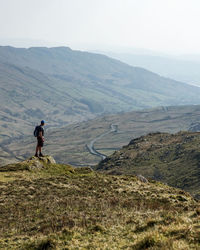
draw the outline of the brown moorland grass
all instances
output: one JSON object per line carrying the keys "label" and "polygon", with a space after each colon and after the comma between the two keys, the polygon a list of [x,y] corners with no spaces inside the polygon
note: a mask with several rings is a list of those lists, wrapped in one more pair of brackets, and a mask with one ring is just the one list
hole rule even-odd
{"label": "brown moorland grass", "polygon": [[199,169],[200,161],[200,132],[191,132],[183,131],[175,134],[163,133],[153,133],[131,140],[129,144],[99,163],[96,168],[97,170],[112,174],[129,174],[134,175],[140,174],[146,177],[166,183],[171,186],[180,188],[188,192],[189,192],[197,198],[200,198],[200,167]]}
{"label": "brown moorland grass", "polygon": [[43,163],[43,167],[27,169],[25,161],[18,170],[19,164],[10,171],[10,166],[4,167],[4,171],[0,172],[0,249],[7,249],[198,249],[200,245],[200,204],[187,193],[181,190],[173,188],[158,182],[152,181],[145,183],[141,182],[136,176],[113,176],[96,173],[89,168],[75,168],[65,165]]}

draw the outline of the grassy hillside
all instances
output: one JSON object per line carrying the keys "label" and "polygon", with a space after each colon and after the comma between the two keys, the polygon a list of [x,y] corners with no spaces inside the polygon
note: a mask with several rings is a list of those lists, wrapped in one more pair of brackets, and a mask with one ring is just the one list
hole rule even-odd
{"label": "grassy hillside", "polygon": [[64,47],[52,48],[41,48],[19,49],[11,47],[0,47],[0,137],[0,143],[5,140],[32,133],[32,127],[37,124],[38,120],[45,119],[51,127],[60,127],[68,124],[93,118],[98,115],[108,113],[113,113],[163,105],[167,105],[200,104],[200,89],[186,84],[167,79],[141,68],[132,67],[121,62],[102,55],[78,51],[74,51],[69,48]]}
{"label": "grassy hillside", "polygon": [[141,174],[146,177],[161,181],[175,187],[181,188],[200,198],[200,134],[196,132],[180,132],[176,134],[160,133],[149,134],[149,135],[140,137],[131,141],[128,146],[124,146],[121,150],[116,152],[111,156],[99,163],[97,170],[107,172],[113,174]]}
{"label": "grassy hillside", "polygon": [[196,85],[196,86],[200,86],[200,75],[199,70],[200,64],[200,60],[198,55],[194,55],[190,56],[191,55],[173,56],[166,56],[153,54],[149,54],[142,53],[144,54],[135,53],[137,54],[131,53],[119,53],[105,52],[101,52],[101,54],[104,54],[112,58],[119,60],[135,67],[141,67],[147,69],[160,75],[174,79],[178,81],[185,82]]}
{"label": "grassy hillside", "polygon": [[[51,154],[59,163],[63,163],[67,162],[73,165],[95,165],[102,159],[89,153],[85,145],[101,134],[109,131],[111,124],[116,124],[118,127],[118,131],[107,135],[96,141],[94,145],[97,150],[107,155],[113,154],[115,150],[118,150],[129,143],[132,139],[151,132],[164,132],[175,133],[181,130],[185,130],[200,131],[200,106],[182,106],[180,107],[169,107],[138,111],[126,113],[122,113],[115,115],[109,115],[85,122],[76,124],[61,128],[48,130],[44,137],[46,137],[44,151],[47,154]],[[5,142],[1,147],[0,160],[0,166],[14,161],[25,159],[34,154],[36,142],[35,138],[32,135],[32,130],[29,137]]]}
{"label": "grassy hillside", "polygon": [[[84,116],[88,118],[94,117],[86,106],[75,100],[60,89],[53,86],[55,83],[44,74],[38,71],[27,68],[21,68],[17,66],[0,63],[0,102],[1,106],[0,111],[0,126],[1,130],[0,135],[0,141],[14,137],[18,137],[27,134],[32,133],[32,128],[43,118],[48,120],[49,124],[54,127],[77,121],[85,120]],[[82,113],[79,113],[81,109]]]}
{"label": "grassy hillside", "polygon": [[40,160],[34,158],[16,165],[9,165],[1,168],[0,175],[0,221],[1,225],[0,232],[0,249],[7,249],[130,249],[198,249],[200,245],[200,219],[200,204],[184,191],[172,188],[155,181],[143,182],[135,176],[113,176],[100,174],[92,171],[88,168],[80,168],[76,169],[70,166],[55,164],[51,158],[47,157]]}

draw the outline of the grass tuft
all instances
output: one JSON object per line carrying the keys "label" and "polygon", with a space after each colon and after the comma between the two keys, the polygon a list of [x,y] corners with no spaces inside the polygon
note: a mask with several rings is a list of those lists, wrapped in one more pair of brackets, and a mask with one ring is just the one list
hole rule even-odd
{"label": "grass tuft", "polygon": [[134,247],[135,250],[142,250],[151,248],[156,247],[161,249],[162,246],[164,246],[164,240],[162,235],[157,234],[151,235],[152,234],[145,236],[145,237],[137,242]]}
{"label": "grass tuft", "polygon": [[44,239],[32,242],[32,243],[25,245],[23,249],[26,250],[24,249],[29,250],[55,250],[56,248],[56,244],[52,239],[46,238],[48,239]]}

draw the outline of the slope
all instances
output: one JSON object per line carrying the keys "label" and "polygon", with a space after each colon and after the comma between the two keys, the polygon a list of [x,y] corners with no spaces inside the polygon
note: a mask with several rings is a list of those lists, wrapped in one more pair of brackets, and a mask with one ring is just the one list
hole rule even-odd
{"label": "slope", "polygon": [[[62,128],[52,129],[47,129],[45,136],[45,143],[44,152],[52,155],[60,163],[67,162],[71,164],[80,166],[95,165],[102,159],[89,153],[85,145],[89,143],[100,135],[105,133],[110,130],[110,125],[113,124],[117,125],[117,132],[110,133],[95,142],[94,147],[100,152],[107,155],[111,155],[114,151],[119,149],[130,142],[130,140],[151,132],[164,132],[175,133],[181,130],[200,131],[200,105],[193,105],[195,106],[163,107],[152,109],[144,110],[105,116],[92,120],[67,126]],[[13,162],[24,159],[33,155],[35,148],[35,138],[32,136],[5,142],[1,147],[0,162],[0,166]]]}
{"label": "slope", "polygon": [[175,187],[181,188],[200,198],[200,134],[196,132],[180,132],[176,134],[160,133],[154,133],[134,139],[130,142],[128,146],[124,146],[120,151],[116,151],[114,154],[103,161],[101,161],[96,169],[102,171],[113,174],[141,174],[146,177],[161,181]]}
{"label": "slope", "polygon": [[[66,93],[54,87],[55,82],[41,72],[26,68],[21,68],[11,64],[0,63],[0,74],[1,80],[0,89],[0,101],[1,107],[0,111],[1,127],[0,141],[5,138],[6,139],[30,133],[30,129],[43,117],[45,117],[53,127],[60,126],[69,122],[79,121],[84,120],[84,116],[90,118],[94,117],[86,106],[75,100]],[[80,114],[80,109],[83,112]]]}
{"label": "slope", "polygon": [[0,232],[0,248],[5,249],[126,249],[193,249],[197,249],[200,245],[199,230],[200,226],[199,221],[200,214],[199,205],[189,194],[181,190],[175,189],[154,181],[143,183],[135,176],[111,176],[93,172],[88,168],[74,168],[68,165],[55,164],[51,157],[38,159],[34,158],[17,164],[5,166],[0,170],[0,189],[1,193],[0,202],[0,221],[1,225]]}
{"label": "slope", "polygon": [[198,55],[190,56],[186,55],[180,56],[157,55],[156,53],[148,54],[142,53],[144,54],[136,53],[137,54],[131,53],[120,53],[104,52],[100,53],[121,61],[126,63],[135,67],[141,67],[147,69],[160,75],[174,79],[178,81],[185,82],[198,86],[200,86],[200,75],[199,70],[200,64],[200,60]]}
{"label": "slope", "polygon": [[[39,48],[19,49],[11,47],[4,47],[0,46],[0,104],[1,120],[0,125],[1,131],[0,140],[6,139],[27,134],[31,131],[37,120],[43,118],[47,120],[52,127],[62,126],[65,124],[90,119],[100,114],[113,113],[163,105],[200,104],[200,89],[189,85],[161,77],[153,73],[141,68],[132,67],[121,62],[102,55],[78,51],[74,51],[69,48],[64,47],[52,48]],[[7,127],[12,129],[12,133],[7,132]]]}

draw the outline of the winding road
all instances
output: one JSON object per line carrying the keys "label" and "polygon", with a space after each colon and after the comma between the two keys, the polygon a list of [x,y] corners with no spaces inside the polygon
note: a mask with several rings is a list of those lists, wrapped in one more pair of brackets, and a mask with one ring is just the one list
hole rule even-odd
{"label": "winding road", "polygon": [[88,144],[86,144],[86,146],[89,152],[94,155],[101,157],[103,161],[107,156],[103,154],[102,154],[95,149],[94,147],[94,143],[98,140],[105,136],[106,135],[111,134],[109,133],[117,132],[118,130],[118,125],[111,124],[110,126],[110,130],[100,135],[94,139]]}

